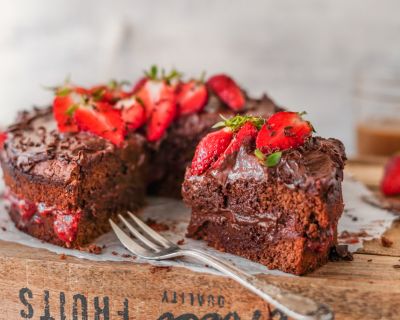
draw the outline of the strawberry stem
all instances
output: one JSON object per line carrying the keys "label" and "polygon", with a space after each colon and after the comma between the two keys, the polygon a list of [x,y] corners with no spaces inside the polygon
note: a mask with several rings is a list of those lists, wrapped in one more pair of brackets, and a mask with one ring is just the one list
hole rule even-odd
{"label": "strawberry stem", "polygon": [[216,128],[227,127],[231,129],[232,131],[236,131],[240,129],[242,126],[248,122],[250,122],[259,130],[265,122],[265,119],[259,117],[243,115],[237,115],[231,118],[227,118],[222,115],[220,115],[220,116],[223,120],[215,124],[212,128]]}

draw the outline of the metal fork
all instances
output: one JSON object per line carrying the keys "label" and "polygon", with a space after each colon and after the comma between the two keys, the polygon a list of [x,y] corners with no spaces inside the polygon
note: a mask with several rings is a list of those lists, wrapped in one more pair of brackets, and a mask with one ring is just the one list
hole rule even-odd
{"label": "metal fork", "polygon": [[287,315],[295,319],[321,319],[326,320],[335,318],[333,313],[328,306],[318,303],[311,299],[278,287],[262,279],[260,279],[241,270],[229,263],[200,250],[183,248],[168,240],[152,229],[130,212],[127,213],[136,224],[136,228],[121,215],[118,215],[122,222],[136,239],[135,241],[115,223],[110,218],[110,223],[116,235],[125,247],[134,254],[142,258],[150,260],[165,260],[180,257],[188,257],[196,259],[216,269],[236,281],[274,306]]}

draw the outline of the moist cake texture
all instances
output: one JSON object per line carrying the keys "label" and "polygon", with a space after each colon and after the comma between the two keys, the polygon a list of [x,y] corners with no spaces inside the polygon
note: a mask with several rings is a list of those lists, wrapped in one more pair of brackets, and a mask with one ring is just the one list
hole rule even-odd
{"label": "moist cake texture", "polygon": [[254,154],[255,141],[247,141],[235,152],[225,159],[219,167],[210,167],[201,175],[193,174],[189,165],[182,188],[183,199],[192,211],[188,232],[188,236],[197,239],[204,239],[210,245],[220,250],[235,254],[263,264],[271,268],[300,275],[311,271],[327,262],[330,249],[337,244],[337,223],[343,211],[342,184],[345,157],[344,148],[341,142],[335,139],[326,139],[319,137],[312,137],[305,142],[303,146],[284,151],[278,165],[271,167],[264,166]]}
{"label": "moist cake texture", "polygon": [[[42,240],[62,246],[79,248],[91,242],[100,235],[110,230],[108,219],[128,210],[136,210],[144,205],[146,193],[178,197],[185,170],[193,155],[194,149],[200,139],[220,117],[219,115],[231,116],[236,113],[229,109],[215,97],[211,96],[203,111],[179,117],[172,123],[163,139],[156,142],[148,142],[143,131],[139,130],[128,134],[121,146],[116,146],[111,142],[89,132],[59,132],[51,107],[22,112],[15,123],[8,128],[7,137],[0,157],[6,188],[5,196],[9,213],[18,228]],[[246,98],[246,103],[241,113],[250,113],[268,115],[279,109],[266,95],[259,99]]]}

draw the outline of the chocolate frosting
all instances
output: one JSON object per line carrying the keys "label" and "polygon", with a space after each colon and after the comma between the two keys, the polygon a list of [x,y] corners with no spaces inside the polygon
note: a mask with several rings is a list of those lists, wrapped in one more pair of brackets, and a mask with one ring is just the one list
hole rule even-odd
{"label": "chocolate frosting", "polygon": [[327,139],[319,137],[312,137],[301,147],[284,151],[280,161],[275,167],[267,167],[256,158],[253,152],[255,147],[252,143],[242,146],[239,152],[233,154],[225,160],[220,167],[215,169],[211,168],[200,176],[191,176],[187,174],[187,181],[198,181],[208,179],[217,180],[223,188],[231,182],[240,179],[251,179],[257,181],[266,181],[270,183],[277,181],[284,183],[289,189],[300,188],[313,193],[326,193],[332,185],[343,179],[343,169],[346,158],[343,144],[339,140],[331,138]]}

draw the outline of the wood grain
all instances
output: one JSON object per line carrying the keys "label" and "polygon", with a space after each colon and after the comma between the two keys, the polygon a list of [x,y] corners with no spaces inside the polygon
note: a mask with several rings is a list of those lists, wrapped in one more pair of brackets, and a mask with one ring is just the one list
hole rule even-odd
{"label": "wood grain", "polygon": [[[55,320],[84,319],[195,320],[239,320],[287,319],[284,315],[236,283],[224,277],[193,272],[183,268],[163,268],[132,262],[96,262],[70,257],[62,257],[46,250],[26,247],[18,244],[0,241],[0,319],[26,319]],[[363,251],[354,255],[354,261],[331,262],[309,275],[302,277],[261,276],[265,280],[321,301],[331,306],[335,310],[336,319],[400,319],[400,222],[396,222],[384,235],[393,242],[392,247],[384,247],[378,239],[364,244]]]}

